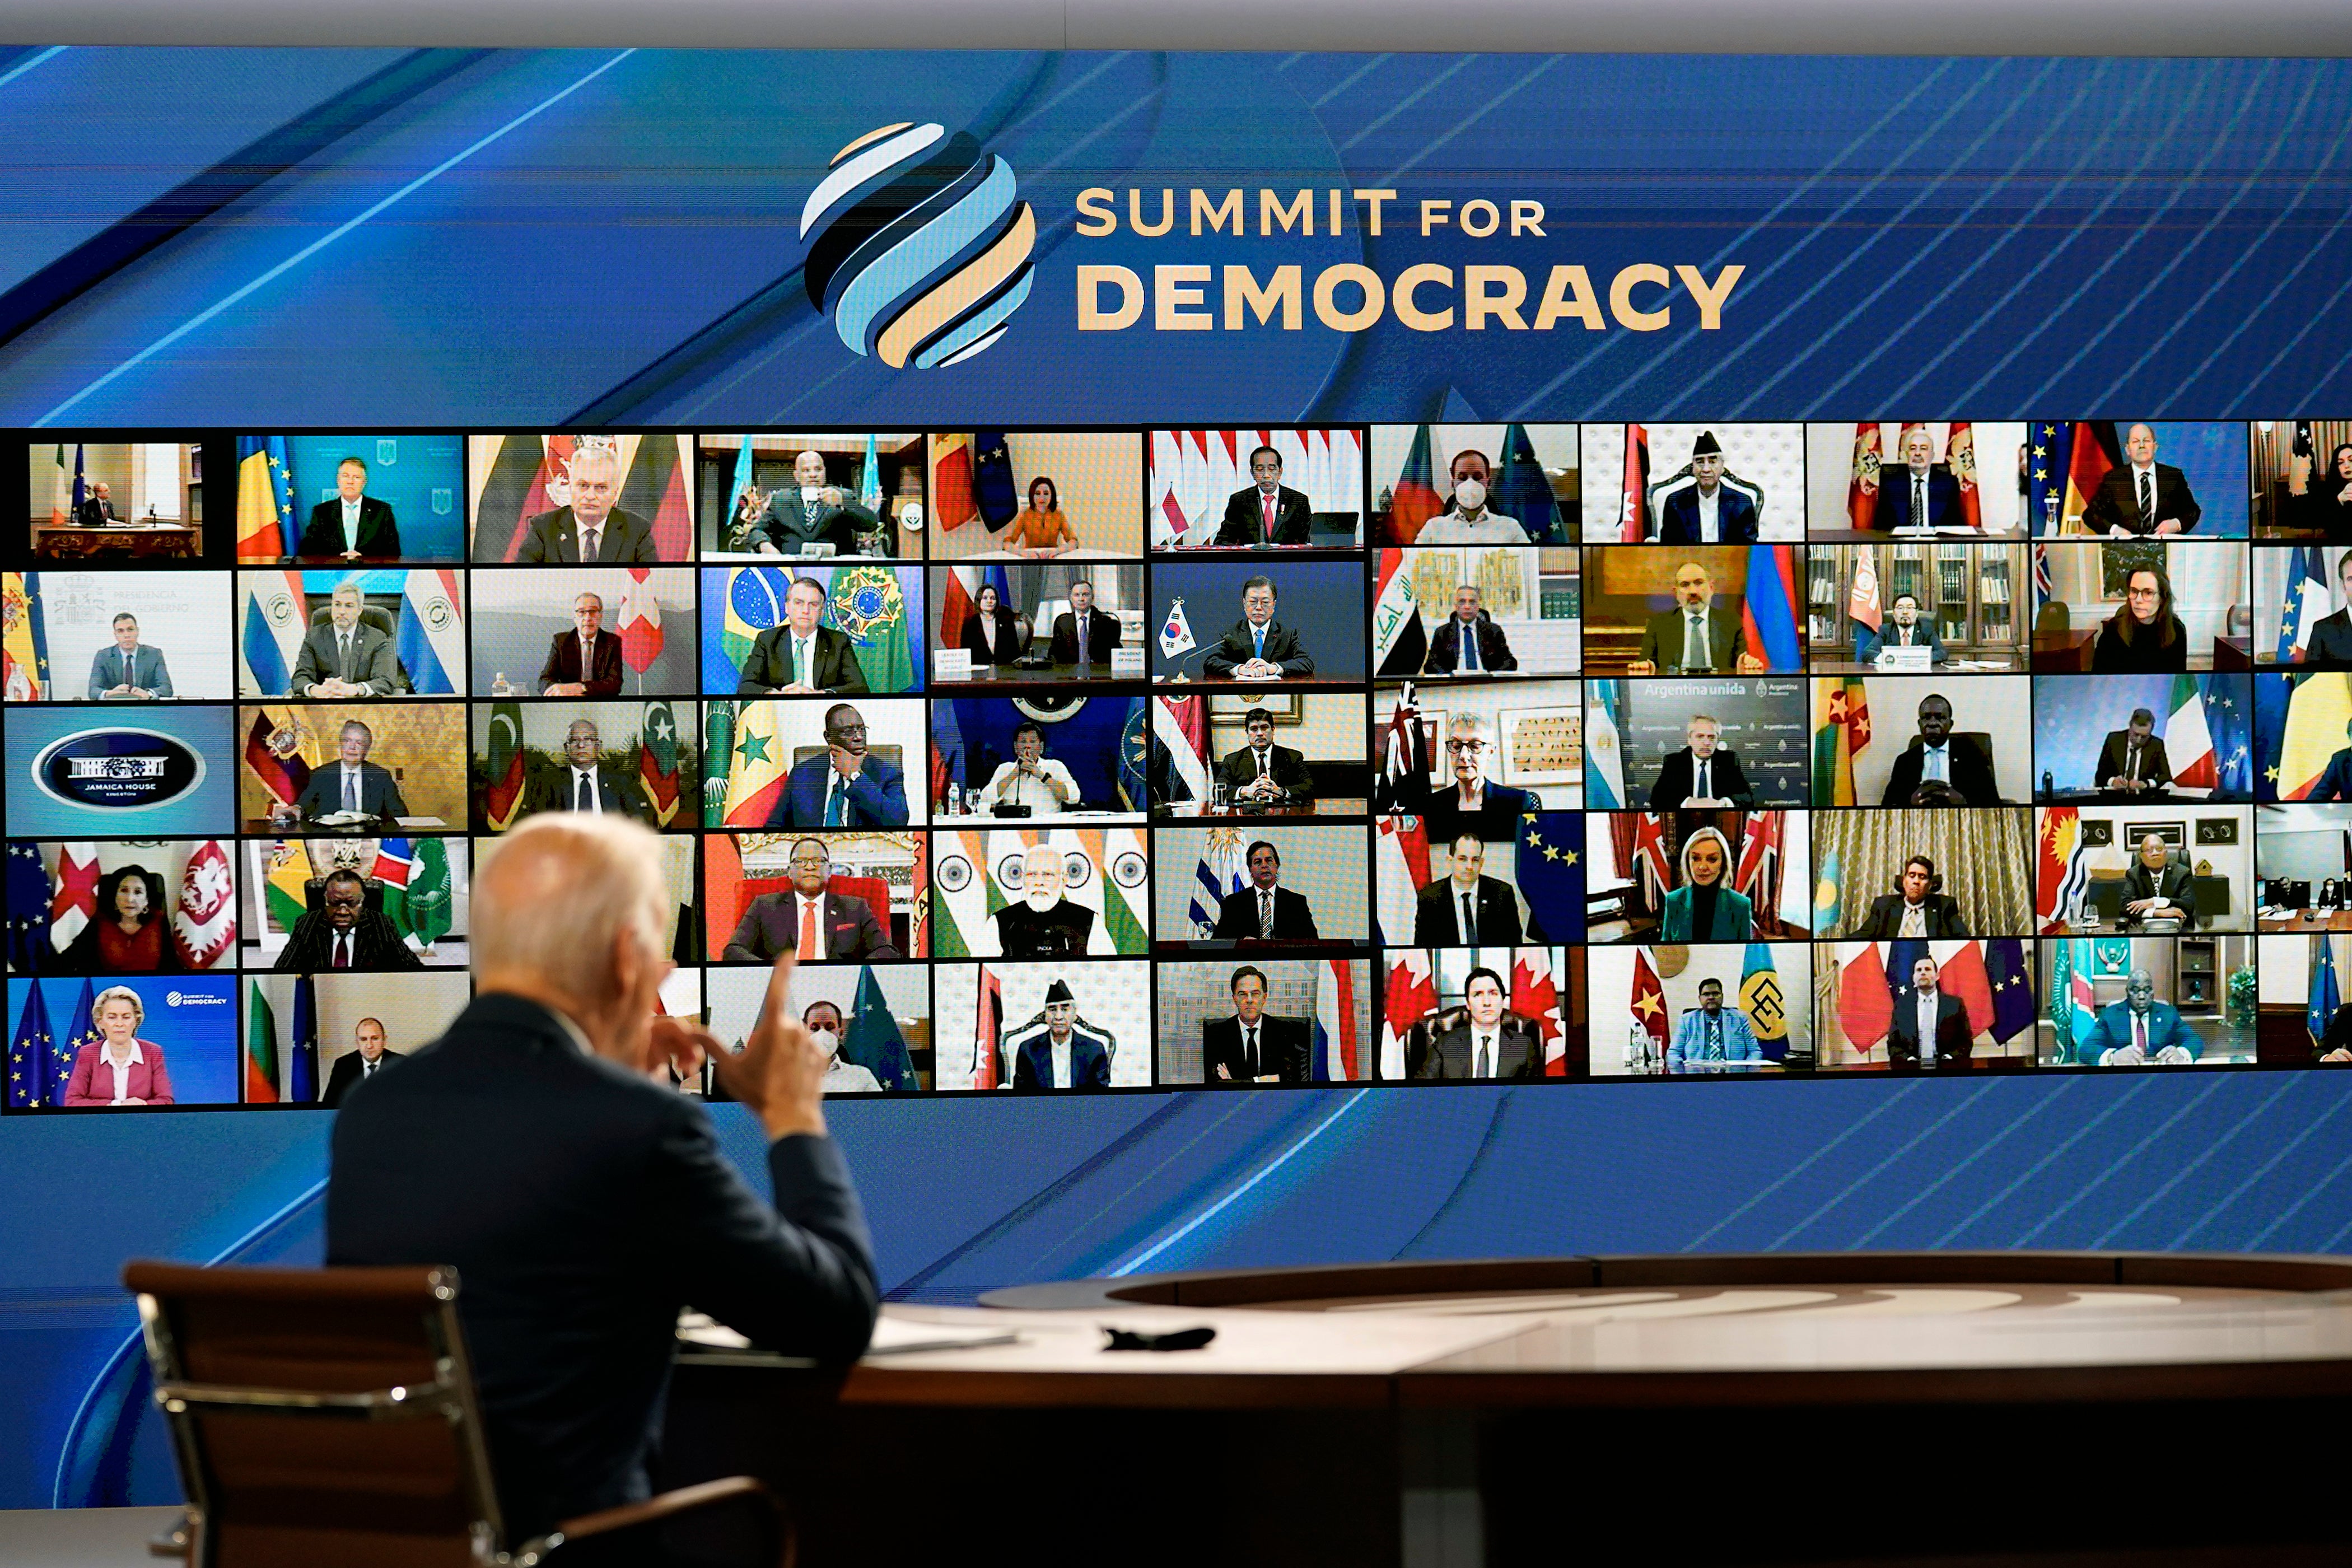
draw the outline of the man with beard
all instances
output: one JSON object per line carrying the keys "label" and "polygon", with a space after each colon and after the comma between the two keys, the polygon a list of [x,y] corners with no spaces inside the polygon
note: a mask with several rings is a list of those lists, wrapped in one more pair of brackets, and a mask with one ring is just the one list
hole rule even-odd
{"label": "man with beard", "polygon": [[1086,952],[1095,917],[1094,910],[1071,902],[1063,896],[1065,879],[1060,850],[1043,845],[1031,847],[1024,856],[1023,900],[994,912],[1002,955],[1009,959],[1077,956]]}

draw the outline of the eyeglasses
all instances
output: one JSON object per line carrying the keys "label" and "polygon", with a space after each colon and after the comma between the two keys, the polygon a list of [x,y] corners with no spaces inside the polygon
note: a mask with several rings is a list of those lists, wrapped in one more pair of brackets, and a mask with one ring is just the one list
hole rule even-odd
{"label": "eyeglasses", "polygon": [[1449,740],[1446,743],[1446,750],[1458,753],[1466,752],[1474,753],[1485,749],[1486,742],[1472,738],[1471,740]]}
{"label": "eyeglasses", "polygon": [[867,733],[867,726],[862,724],[837,726],[827,731],[829,736],[845,738],[853,736],[863,737]]}

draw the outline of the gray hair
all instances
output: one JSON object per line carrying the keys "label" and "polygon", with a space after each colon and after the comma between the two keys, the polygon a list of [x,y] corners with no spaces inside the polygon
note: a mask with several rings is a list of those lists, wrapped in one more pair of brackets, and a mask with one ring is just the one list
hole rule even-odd
{"label": "gray hair", "polygon": [[604,997],[612,991],[611,956],[617,935],[632,930],[650,956],[659,957],[668,950],[669,893],[657,835],[630,819],[609,814],[550,813],[532,817],[498,842],[478,868],[472,889],[471,970],[478,976],[509,969],[529,973],[562,993],[587,998]]}

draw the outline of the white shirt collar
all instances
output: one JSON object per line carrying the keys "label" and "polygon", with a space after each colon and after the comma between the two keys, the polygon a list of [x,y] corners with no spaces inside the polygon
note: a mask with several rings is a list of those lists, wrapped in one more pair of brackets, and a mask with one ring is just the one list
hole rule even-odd
{"label": "white shirt collar", "polygon": [[[130,1043],[130,1054],[121,1064],[125,1067],[141,1064],[143,1060],[140,1041],[134,1037]],[[101,1040],[100,1049],[102,1058],[110,1062],[114,1060],[110,1044]]]}

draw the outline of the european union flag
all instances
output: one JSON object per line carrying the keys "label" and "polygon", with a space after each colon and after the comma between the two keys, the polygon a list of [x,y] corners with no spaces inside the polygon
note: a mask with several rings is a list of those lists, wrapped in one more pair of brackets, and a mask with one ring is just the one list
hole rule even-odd
{"label": "european union flag", "polygon": [[2004,1044],[2032,1026],[2037,1015],[2031,974],[2022,942],[2015,937],[1989,941],[1986,950],[1986,971],[1993,999],[1993,1021],[1990,1032],[1995,1042]]}
{"label": "european union flag", "polygon": [[2255,780],[2255,799],[2263,802],[2276,802],[2279,797],[2281,760],[2286,719],[2296,680],[2293,672],[2258,671],[2253,678],[2254,714],[2254,755],[2260,760]]}
{"label": "european union flag", "polygon": [[1578,942],[1585,938],[1585,826],[1581,812],[1530,812],[1522,815],[1517,837],[1516,873],[1517,886],[1528,907],[1528,941],[1539,943]]}
{"label": "european union flag", "polygon": [[15,974],[37,974],[52,952],[49,937],[50,880],[42,865],[37,846],[28,841],[10,841],[6,847],[5,911],[5,954],[7,966]]}
{"label": "european union flag", "polygon": [[870,966],[862,966],[854,1011],[845,1024],[840,1049],[843,1060],[867,1068],[885,1090],[912,1090],[919,1088],[909,1055],[896,1018]]}
{"label": "european union flag", "polygon": [[1913,967],[1918,960],[1933,956],[1925,939],[1896,939],[1888,943],[1885,974],[1891,997],[1898,1006],[1904,998],[1912,993]]}
{"label": "european union flag", "polygon": [[317,1006],[313,976],[303,974],[297,977],[293,999],[290,1057],[286,1102],[299,1104],[316,1104],[319,1099]]}
{"label": "european union flag", "polygon": [[9,1110],[37,1109],[51,1105],[61,1098],[61,1087],[55,1082],[54,1068],[55,1050],[50,1018],[38,982],[25,983],[23,1008],[9,1053],[6,1105]]}
{"label": "european union flag", "polygon": [[2046,536],[2058,532],[2054,519],[2063,514],[2073,437],[2072,422],[2045,420],[2030,423],[2027,509],[2026,523],[2029,533]]}
{"label": "european union flag", "polygon": [[[983,521],[992,531],[1000,531],[1022,510],[1023,500],[1016,486],[1003,430],[975,430],[971,437],[975,459],[973,484],[974,502]],[[1013,601],[1001,586],[1001,602],[1009,605]]]}
{"label": "european union flag", "polygon": [[2306,1027],[2315,1052],[2324,1039],[2328,1026],[2342,1004],[2330,938],[2323,933],[2313,936],[2314,953],[2310,963],[2310,985],[2306,1018]]}
{"label": "european union flag", "polygon": [[2247,677],[2226,674],[2210,674],[2198,677],[2207,729],[2217,766],[2217,783],[2212,800],[2247,801],[2252,799],[2254,773],[2252,717],[2252,695]]}
{"label": "european union flag", "polygon": [[1518,521],[1534,542],[1560,545],[1570,542],[1549,478],[1533,452],[1532,443],[1523,424],[1508,424],[1501,442],[1500,468],[1496,475],[1489,503],[1491,510]]}

